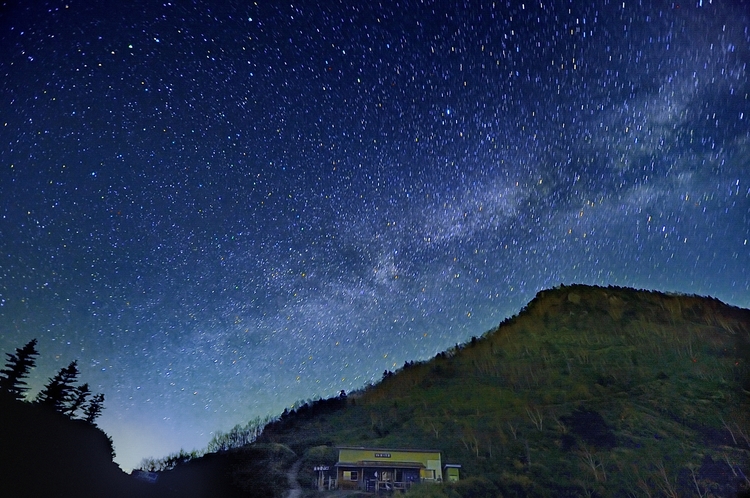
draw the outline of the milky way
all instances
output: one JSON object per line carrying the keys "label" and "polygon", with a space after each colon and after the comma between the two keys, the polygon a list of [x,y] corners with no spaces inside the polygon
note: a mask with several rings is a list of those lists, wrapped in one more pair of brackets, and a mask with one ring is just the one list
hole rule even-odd
{"label": "milky way", "polygon": [[750,35],[747,3],[598,2],[594,6],[543,2],[402,2],[368,6],[359,1],[295,2],[86,2],[10,2],[0,6],[0,352],[10,352],[36,336],[41,354],[31,380],[32,394],[59,368],[78,358],[83,380],[108,397],[100,426],[114,438],[120,464],[131,469],[143,457],[205,446],[213,432],[261,415],[276,414],[296,401],[360,388],[407,361],[423,359],[484,332],[515,313],[541,289],[574,282],[710,295],[734,305],[750,307]]}

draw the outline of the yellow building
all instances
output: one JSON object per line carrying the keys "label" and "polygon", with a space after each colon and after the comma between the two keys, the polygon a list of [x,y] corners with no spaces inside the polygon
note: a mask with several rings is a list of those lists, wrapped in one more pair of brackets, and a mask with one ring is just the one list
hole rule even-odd
{"label": "yellow building", "polygon": [[443,478],[445,482],[457,482],[459,479],[459,470],[462,466],[458,464],[445,464],[443,468]]}
{"label": "yellow building", "polygon": [[[407,489],[416,482],[440,482],[444,479],[441,455],[440,450],[410,449],[396,449],[353,447],[339,447],[339,459],[336,465],[337,471],[337,488],[342,489],[358,489],[369,491]],[[451,480],[458,480],[457,466],[449,464]]]}

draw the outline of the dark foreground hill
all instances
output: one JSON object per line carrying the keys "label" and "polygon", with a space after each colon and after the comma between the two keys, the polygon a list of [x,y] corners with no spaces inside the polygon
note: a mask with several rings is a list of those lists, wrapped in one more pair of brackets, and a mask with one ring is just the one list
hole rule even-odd
{"label": "dark foreground hill", "polygon": [[182,465],[172,471],[161,473],[155,484],[147,482],[124,473],[113,461],[114,453],[111,439],[95,426],[82,420],[74,420],[49,408],[0,396],[0,497],[25,498],[173,498],[200,497],[271,497],[280,495],[286,486],[285,468],[290,466],[296,456],[282,445],[254,445],[218,454],[210,454]]}
{"label": "dark foreground hill", "polygon": [[0,496],[19,498],[55,497],[59,498],[78,497],[157,497],[152,488],[125,474],[113,461],[114,454],[111,441],[107,435],[95,426],[82,420],[73,420],[62,414],[43,406],[17,401],[6,396],[0,396]]}

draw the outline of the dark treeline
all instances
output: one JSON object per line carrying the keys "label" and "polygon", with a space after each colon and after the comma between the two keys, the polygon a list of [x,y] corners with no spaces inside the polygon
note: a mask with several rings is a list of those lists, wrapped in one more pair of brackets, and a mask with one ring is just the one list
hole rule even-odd
{"label": "dark treeline", "polygon": [[[62,368],[54,375],[37,395],[32,402],[37,405],[47,407],[72,419],[81,419],[92,424],[101,414],[104,407],[104,394],[98,393],[93,395],[88,384],[76,385],[80,373],[76,361],[72,361],[68,366]],[[26,381],[30,372],[36,365],[36,359],[39,354],[36,348],[37,340],[33,339],[24,346],[16,349],[15,353],[6,353],[7,359],[4,369],[0,370],[0,394],[16,401],[26,402],[26,395],[29,388]]]}
{"label": "dark treeline", "polygon": [[45,496],[66,497],[87,497],[104,496],[118,498],[137,496],[146,498],[175,496],[167,490],[158,490],[137,481],[123,472],[113,460],[115,455],[112,439],[94,424],[103,411],[104,394],[92,393],[88,384],[79,382],[78,362],[73,361],[58,371],[32,399],[29,395],[28,377],[39,355],[36,338],[11,353],[6,353],[7,360],[0,372],[0,425],[2,432],[0,439],[0,489],[0,495],[19,498]]}

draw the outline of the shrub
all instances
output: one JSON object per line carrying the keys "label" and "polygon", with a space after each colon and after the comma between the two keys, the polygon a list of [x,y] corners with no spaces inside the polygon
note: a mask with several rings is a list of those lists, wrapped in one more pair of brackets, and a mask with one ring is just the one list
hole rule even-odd
{"label": "shrub", "polygon": [[448,485],[453,490],[462,498],[487,497],[495,497],[499,495],[499,490],[495,484],[487,478],[480,476],[474,476]]}

